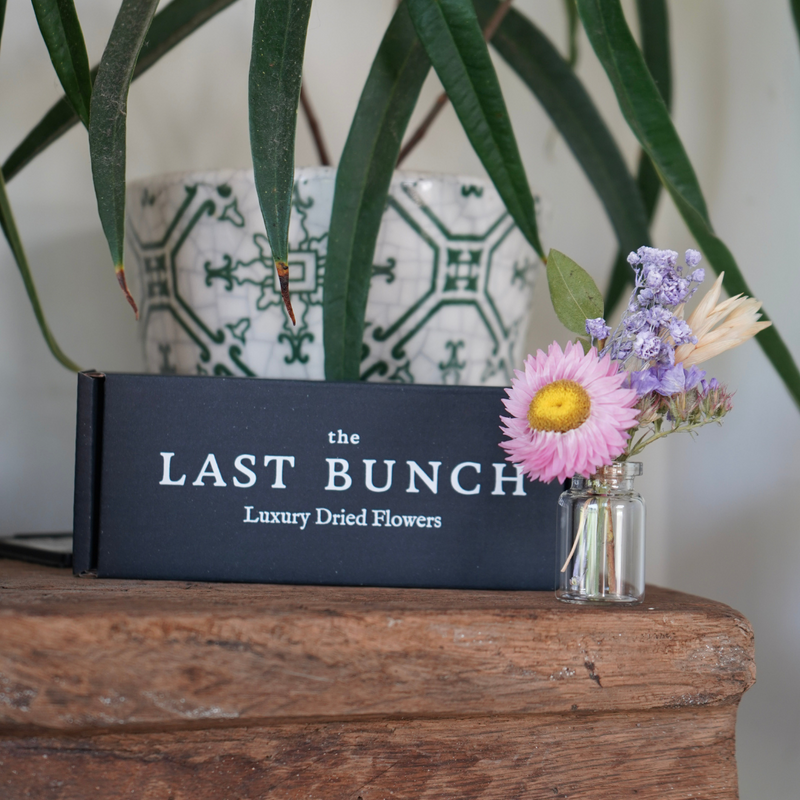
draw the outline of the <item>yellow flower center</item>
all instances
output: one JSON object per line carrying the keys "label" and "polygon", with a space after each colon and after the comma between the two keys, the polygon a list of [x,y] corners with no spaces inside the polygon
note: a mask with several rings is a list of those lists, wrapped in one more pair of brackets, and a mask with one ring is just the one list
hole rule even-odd
{"label": "yellow flower center", "polygon": [[588,393],[579,383],[568,380],[557,380],[542,387],[532,399],[527,416],[530,427],[534,430],[565,432],[580,427],[590,416],[591,402]]}

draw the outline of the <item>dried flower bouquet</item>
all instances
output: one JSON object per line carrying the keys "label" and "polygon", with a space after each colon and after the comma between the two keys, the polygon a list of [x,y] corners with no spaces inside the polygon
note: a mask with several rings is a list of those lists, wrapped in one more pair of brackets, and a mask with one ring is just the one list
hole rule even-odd
{"label": "dried flower bouquet", "polygon": [[577,332],[581,316],[586,336],[562,349],[557,342],[527,359],[523,371],[518,371],[504,403],[509,416],[501,417],[507,457],[530,478],[545,481],[580,476],[589,480],[590,494],[581,507],[573,547],[560,571],[565,572],[572,562],[571,582],[583,594],[594,597],[615,596],[624,592],[615,573],[615,531],[613,491],[624,472],[604,469],[614,464],[624,464],[653,442],[678,431],[692,433],[709,422],[719,423],[732,406],[730,391],[696,365],[741,344],[771,324],[760,320],[758,300],[738,295],[720,303],[721,275],[687,321],[683,309],[705,278],[699,251],[686,250],[686,274],[675,251],[641,247],[627,257],[634,271],[634,289],[624,313],[613,331],[602,315],[602,302],[591,278],[576,263],[554,250],[548,260],[548,275],[554,307],[561,321]]}

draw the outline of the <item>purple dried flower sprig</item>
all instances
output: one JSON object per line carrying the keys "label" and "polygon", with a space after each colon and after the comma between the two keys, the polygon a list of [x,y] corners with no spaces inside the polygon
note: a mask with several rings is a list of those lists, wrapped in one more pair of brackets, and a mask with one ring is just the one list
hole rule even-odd
{"label": "purple dried flower sprig", "polygon": [[711,422],[719,422],[731,408],[731,394],[714,379],[706,381],[706,373],[693,364],[688,370],[682,363],[675,363],[675,349],[683,345],[695,345],[698,341],[689,324],[683,319],[682,308],[704,279],[704,270],[698,267],[702,257],[697,250],[686,250],[684,258],[688,275],[679,264],[677,251],[641,247],[627,258],[635,273],[635,286],[624,314],[613,333],[604,318],[586,319],[586,331],[603,355],[608,354],[629,372],[628,385],[637,392],[639,415],[637,427],[631,430],[628,446],[620,461],[636,455],[648,444],[674,432],[692,432]]}
{"label": "purple dried flower sprig", "polygon": [[608,326],[603,318],[586,319],[586,333],[595,340],[605,340],[611,332],[611,328]]}
{"label": "purple dried flower sprig", "polygon": [[[675,347],[684,344],[696,344],[697,340],[688,325],[676,312],[693,295],[704,278],[704,270],[697,267],[702,257],[697,250],[687,250],[684,257],[688,269],[694,270],[685,277],[676,251],[642,247],[635,252],[630,253],[627,260],[635,270],[634,290],[619,325],[612,334],[604,319],[587,320],[587,333],[597,340],[605,339],[602,355],[609,353],[614,360],[623,362],[625,368],[637,368],[630,362],[637,358],[639,369],[649,366],[670,367],[675,364],[674,355]],[[605,336],[597,336],[598,332],[606,332]]]}

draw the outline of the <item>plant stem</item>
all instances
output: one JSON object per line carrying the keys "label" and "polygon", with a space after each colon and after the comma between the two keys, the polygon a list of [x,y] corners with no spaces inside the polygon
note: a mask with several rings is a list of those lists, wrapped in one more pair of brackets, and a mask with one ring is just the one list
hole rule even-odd
{"label": "plant stem", "polygon": [[402,148],[399,154],[396,166],[399,168],[401,164],[422,139],[448,101],[447,93],[442,92],[436,99],[433,105],[422,122]]}
{"label": "plant stem", "polygon": [[684,427],[677,426],[665,431],[654,433],[648,438],[644,433],[628,453],[624,454],[626,459],[638,454],[647,446],[651,443],[670,434],[680,432],[686,432],[691,433],[695,429],[713,422],[721,423],[719,418],[708,418],[701,421],[693,423]]}
{"label": "plant stem", "polygon": [[585,523],[586,510],[588,505],[588,500],[582,507],[581,509],[578,526],[578,532],[574,540],[573,545],[560,571],[565,572],[569,564],[582,537]]}
{"label": "plant stem", "polygon": [[[605,530],[606,554],[606,569],[608,589],[613,594],[618,594],[616,587],[615,545],[615,540],[613,526],[611,502],[608,498],[606,501]],[[605,593],[605,586],[606,582],[604,580],[603,593]]]}
{"label": "plant stem", "polygon": [[331,162],[327,150],[318,120],[313,110],[304,85],[301,85],[300,96],[300,103],[302,107],[317,151],[318,157],[322,166],[330,166]]}
{"label": "plant stem", "polygon": [[[399,168],[402,163],[424,137],[435,120],[448,101],[447,93],[442,91],[421,123],[401,149],[395,166]],[[509,10],[513,0],[505,0],[498,7],[483,30],[484,40],[490,42]]]}

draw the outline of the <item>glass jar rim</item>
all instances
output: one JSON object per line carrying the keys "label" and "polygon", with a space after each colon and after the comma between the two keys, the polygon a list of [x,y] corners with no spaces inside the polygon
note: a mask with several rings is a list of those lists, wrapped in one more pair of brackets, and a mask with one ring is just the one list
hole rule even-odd
{"label": "glass jar rim", "polygon": [[587,477],[580,475],[574,477],[585,480],[599,480],[603,481],[610,480],[622,480],[637,477],[643,474],[643,462],[627,462],[612,462],[611,464],[600,467],[591,475]]}

